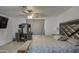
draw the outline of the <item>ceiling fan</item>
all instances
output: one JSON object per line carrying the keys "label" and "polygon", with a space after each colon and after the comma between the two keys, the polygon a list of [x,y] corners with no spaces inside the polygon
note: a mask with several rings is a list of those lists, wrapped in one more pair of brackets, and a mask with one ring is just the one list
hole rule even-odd
{"label": "ceiling fan", "polygon": [[33,8],[35,7],[29,6],[22,6],[22,14],[26,15],[26,16],[39,17],[40,16],[40,12],[37,10]]}

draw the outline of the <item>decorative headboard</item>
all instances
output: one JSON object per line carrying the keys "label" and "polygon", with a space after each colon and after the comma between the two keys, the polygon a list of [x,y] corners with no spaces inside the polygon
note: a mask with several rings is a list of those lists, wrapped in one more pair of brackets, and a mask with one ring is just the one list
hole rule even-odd
{"label": "decorative headboard", "polygon": [[65,35],[65,36],[74,38],[79,39],[79,19],[75,19],[77,20],[67,21],[69,22],[60,23],[60,33],[61,35]]}

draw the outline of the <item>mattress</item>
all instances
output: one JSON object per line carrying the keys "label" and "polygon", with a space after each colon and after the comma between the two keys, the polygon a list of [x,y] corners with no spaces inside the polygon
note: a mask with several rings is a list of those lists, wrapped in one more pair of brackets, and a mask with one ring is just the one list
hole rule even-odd
{"label": "mattress", "polygon": [[78,53],[79,51],[79,46],[75,46],[70,44],[69,42],[65,41],[60,41],[54,38],[54,36],[52,35],[48,36],[50,35],[33,35],[32,43],[31,44],[28,51],[30,53]]}

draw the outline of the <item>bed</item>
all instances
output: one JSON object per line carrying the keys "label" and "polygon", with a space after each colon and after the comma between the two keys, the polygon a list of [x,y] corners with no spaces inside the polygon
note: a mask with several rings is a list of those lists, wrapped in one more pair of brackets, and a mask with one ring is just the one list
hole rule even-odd
{"label": "bed", "polygon": [[33,35],[33,37],[30,47],[29,45],[28,53],[78,53],[79,51],[79,46],[75,46],[71,44],[67,41],[62,41],[56,39],[56,37],[55,39],[53,35],[48,36],[50,35]]}

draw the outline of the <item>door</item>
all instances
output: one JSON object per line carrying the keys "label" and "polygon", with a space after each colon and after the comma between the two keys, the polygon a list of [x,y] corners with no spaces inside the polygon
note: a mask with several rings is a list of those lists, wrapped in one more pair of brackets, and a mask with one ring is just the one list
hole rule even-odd
{"label": "door", "polygon": [[33,33],[33,35],[40,35],[44,34],[44,20],[42,19],[28,19],[26,22],[30,24],[31,24],[31,30]]}

